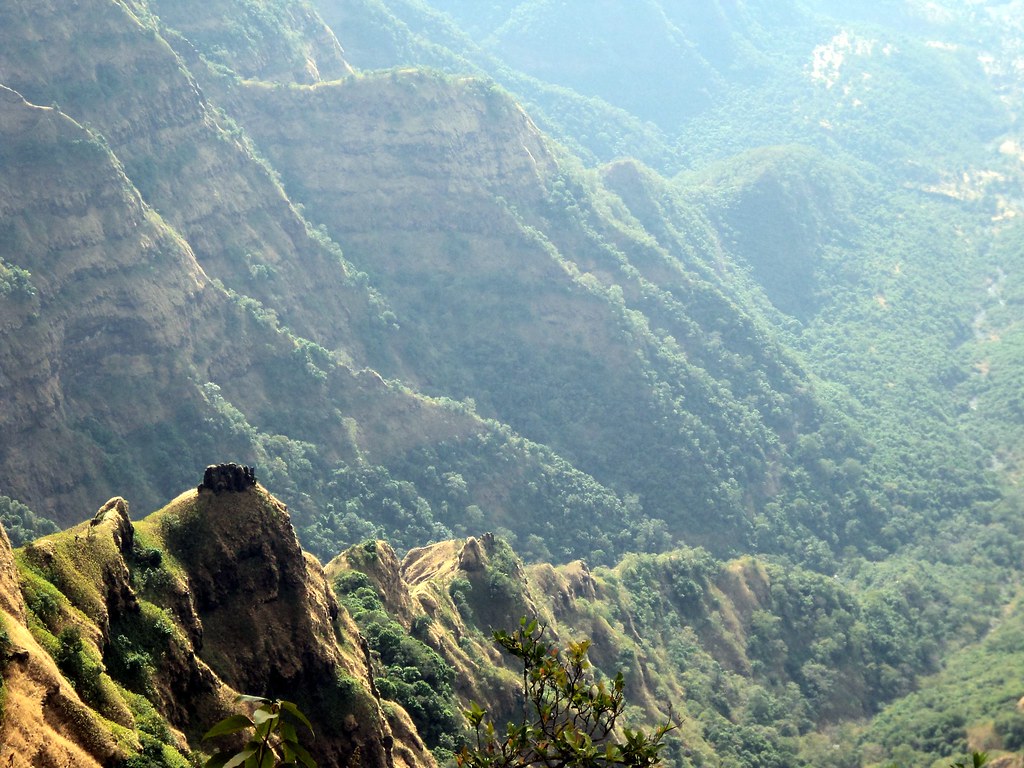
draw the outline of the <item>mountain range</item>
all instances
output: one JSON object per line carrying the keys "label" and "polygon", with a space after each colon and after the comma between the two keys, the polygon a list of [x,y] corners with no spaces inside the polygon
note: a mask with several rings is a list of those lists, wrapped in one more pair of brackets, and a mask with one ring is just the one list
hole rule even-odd
{"label": "mountain range", "polygon": [[[943,759],[971,748],[1013,749],[1014,694],[974,706],[930,742],[869,719],[914,689],[1011,622],[1020,561],[1020,322],[1021,3],[874,0],[852,9],[823,0],[724,3],[356,0],[82,0],[70,5],[12,0],[0,12],[0,517],[17,551],[7,568],[7,631],[40,680],[101,725],[61,737],[102,765],[157,749],[141,733],[182,755],[198,748],[203,722],[225,713],[230,692],[269,693],[343,669],[349,689],[301,694],[321,720],[355,705],[360,726],[324,739],[324,764],[342,764],[365,741],[364,760],[387,763],[392,738],[411,765],[430,764],[457,748],[460,708],[472,697],[509,714],[512,684],[486,634],[529,613],[544,616],[555,635],[589,634],[600,670],[626,669],[640,722],[684,713],[666,759],[674,765]],[[231,577],[231,621],[305,623],[337,637],[299,665],[269,639],[256,658],[292,672],[253,678],[243,650],[197,642],[225,619],[204,612],[204,574],[242,549],[300,591],[275,599],[292,617],[248,614],[245,579]],[[245,492],[244,515],[271,515],[292,564],[275,569],[258,537],[197,553],[173,537],[198,502],[178,496],[211,465],[229,460],[255,466],[260,489]],[[89,694],[68,674],[76,652],[103,683]],[[433,667],[430,697],[389,669]],[[108,569],[83,593],[70,574],[95,560]],[[121,496],[142,513],[135,525],[117,502],[84,528],[92,509]],[[159,661],[154,631],[179,643]],[[102,531],[102,552],[70,544]],[[151,588],[152,559],[175,563]],[[6,726],[38,722],[9,705]],[[208,704],[186,714],[180,702],[194,694]],[[12,705],[36,695],[10,682]],[[148,654],[144,680],[126,659]],[[352,656],[361,631],[372,654]],[[163,610],[173,626],[144,624]]]}

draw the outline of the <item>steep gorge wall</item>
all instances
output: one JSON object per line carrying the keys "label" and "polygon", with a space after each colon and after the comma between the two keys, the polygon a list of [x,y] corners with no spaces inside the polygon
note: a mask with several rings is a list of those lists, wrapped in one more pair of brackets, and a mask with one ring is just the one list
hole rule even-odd
{"label": "steep gorge wall", "polygon": [[56,103],[71,117],[90,126],[105,140],[149,205],[157,209],[187,240],[206,271],[232,289],[270,305],[293,330],[328,347],[362,359],[362,339],[352,329],[374,323],[379,311],[363,288],[355,287],[349,270],[334,250],[317,241],[265,168],[207,100],[179,58],[160,35],[144,4],[132,9],[121,3],[96,1],[68,7],[35,3],[12,3],[0,10],[0,81],[38,104]]}
{"label": "steep gorge wall", "polygon": [[[547,138],[507,94],[480,81],[402,70],[309,87],[219,81],[213,89],[281,172],[285,188],[345,246],[347,255],[386,292],[402,324],[395,337],[402,364],[392,372],[426,391],[473,398],[482,413],[505,422],[530,439],[551,447],[619,494],[636,494],[646,516],[663,519],[676,538],[724,552],[754,545],[753,519],[788,486],[787,474],[800,474],[794,444],[796,433],[821,429],[820,408],[797,363],[775,342],[760,319],[744,310],[726,269],[716,270],[717,234],[693,211],[664,211],[689,215],[700,228],[686,245],[654,239],[624,203]],[[814,536],[831,536],[818,517],[849,514],[804,483],[799,489],[816,509],[797,524]],[[682,229],[692,221],[672,221]]]}
{"label": "steep gorge wall", "polygon": [[211,61],[221,66],[227,66],[242,77],[259,79],[309,83],[332,80],[354,74],[332,30],[324,24],[312,7],[303,1],[277,2],[249,5],[232,0],[219,0],[198,4],[184,0],[154,0],[150,5],[159,17],[162,25],[172,28]]}
{"label": "steep gorge wall", "polygon": [[[4,145],[0,191],[5,259],[30,273],[25,286],[0,298],[4,380],[0,393],[0,428],[5,436],[0,452],[6,491],[32,501],[38,512],[58,518],[89,501],[88,486],[98,478],[113,479],[90,445],[103,440],[102,428],[121,440],[133,430],[146,430],[168,418],[168,408],[187,409],[188,359],[194,355],[199,329],[217,314],[208,289],[208,280],[185,244],[143,203],[101,141],[56,109],[30,105],[16,92],[3,88],[0,92],[0,129]],[[120,392],[118,403],[107,397]]]}
{"label": "steep gorge wall", "polygon": [[[62,13],[44,3],[0,8],[0,79],[22,88],[29,101],[9,97],[1,179],[7,185],[4,266],[12,285],[30,275],[22,293],[0,296],[4,333],[0,341],[10,379],[0,386],[5,418],[16,430],[0,450],[3,492],[66,524],[79,509],[117,492],[130,493],[142,509],[151,509],[203,465],[228,457],[271,466],[304,525],[312,525],[335,499],[327,495],[334,471],[347,466],[409,465],[414,455],[456,447],[456,458],[438,456],[427,463],[444,473],[485,438],[492,453],[509,440],[466,408],[430,401],[377,375],[418,371],[422,364],[414,347],[397,347],[398,319],[323,237],[311,231],[240,132],[211,104],[163,38],[144,4],[84,3]],[[519,468],[511,473],[496,464],[474,469],[467,498],[444,522],[460,525],[463,507],[477,503],[488,515],[515,518],[524,496],[538,494],[521,475],[548,473],[552,456],[539,460],[521,446],[507,446]],[[17,110],[42,117],[65,128],[38,131]],[[553,481],[568,495],[580,474],[568,467],[571,477]],[[195,66],[205,66],[174,33],[168,33]],[[60,110],[29,105],[58,101]]]}
{"label": "steep gorge wall", "polygon": [[37,512],[66,523],[97,496],[128,485],[144,508],[153,506],[190,473],[222,454],[244,456],[254,448],[245,434],[230,429],[212,410],[202,385],[216,381],[229,402],[238,402],[253,422],[323,445],[325,457],[350,458],[357,449],[341,423],[326,422],[314,405],[323,397],[366,423],[356,438],[363,449],[384,456],[455,435],[474,434],[481,426],[472,419],[435,407],[408,393],[389,389],[376,373],[357,374],[343,366],[329,366],[322,380],[309,376],[291,338],[239,305],[210,281],[186,242],[145,204],[103,142],[56,109],[29,104],[16,92],[3,88],[0,103],[0,131],[4,138],[0,184],[5,289],[0,298],[0,353],[5,377],[0,388],[0,470],[4,494],[23,500]]}

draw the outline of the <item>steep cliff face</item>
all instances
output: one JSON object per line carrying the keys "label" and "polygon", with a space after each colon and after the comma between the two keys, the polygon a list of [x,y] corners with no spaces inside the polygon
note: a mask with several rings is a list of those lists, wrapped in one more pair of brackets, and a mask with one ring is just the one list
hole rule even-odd
{"label": "steep cliff face", "polygon": [[[84,1],[71,8],[22,1],[0,8],[0,79],[84,125],[82,137],[24,140],[29,124],[12,122],[4,178],[33,177],[26,189],[11,192],[3,235],[12,246],[1,265],[8,366],[19,384],[3,391],[19,440],[0,455],[12,478],[5,489],[45,514],[68,520],[74,509],[124,488],[149,507],[182,484],[152,468],[191,472],[225,453],[266,466],[323,556],[366,535],[406,535],[400,546],[505,527],[528,557],[609,562],[627,549],[652,549],[686,540],[730,554],[753,548],[827,561],[848,547],[874,547],[895,501],[873,466],[862,484],[869,442],[859,439],[857,421],[837,420],[787,345],[790,322],[782,313],[813,317],[821,241],[841,233],[813,202],[830,182],[799,183],[821,164],[772,165],[731,199],[704,206],[627,160],[595,175],[551,143],[512,97],[478,79],[405,71],[326,81],[347,70],[326,28],[307,3],[210,3],[191,15],[183,3]],[[64,246],[84,246],[61,260],[100,269],[98,252],[127,244],[103,286],[77,274],[60,286],[37,280]],[[156,245],[179,251],[166,271],[143,270],[126,252]],[[105,206],[101,220],[66,203],[66,190],[81,186]],[[109,318],[74,300],[84,288],[113,296]],[[55,151],[76,153],[92,140],[98,154],[54,164]],[[40,212],[51,196],[62,207],[59,221]],[[441,405],[402,387],[463,401]],[[146,472],[125,472],[128,456],[138,456]],[[569,522],[583,514],[594,523],[585,530]],[[144,219],[153,228],[131,244]]]}
{"label": "steep cliff face", "polygon": [[157,0],[150,4],[162,23],[181,34],[213,63],[228,67],[242,77],[276,81],[310,83],[336,79],[353,73],[332,30],[324,24],[310,5],[304,2],[267,2],[255,5],[235,0],[222,0],[197,5],[186,0]]}
{"label": "steep cliff face", "polygon": [[364,289],[353,285],[351,274],[332,245],[319,242],[239,134],[232,133],[205,98],[180,59],[160,35],[154,18],[145,4],[129,6],[116,2],[87,2],[71,7],[14,3],[0,10],[0,81],[36,104],[58,103],[64,112],[102,135],[141,194],[188,241],[206,271],[235,290],[271,306],[291,328],[310,339],[359,357],[362,342],[351,326],[372,323],[379,312]]}
{"label": "steep cliff face", "polygon": [[348,766],[354,756],[365,766],[427,768],[434,764],[401,712],[386,715],[373,691],[369,662],[354,624],[340,611],[318,561],[301,552],[284,506],[258,485],[235,491],[192,490],[137,525],[132,525],[125,500],[113,499],[89,522],[26,546],[16,570],[5,540],[0,540],[0,582],[3,586],[4,623],[12,642],[4,672],[8,709],[0,727],[0,756],[16,765],[54,764],[63,755],[87,754],[78,765],[106,764],[135,755],[153,758],[151,765],[177,765],[190,750],[211,749],[199,740],[209,725],[235,707],[231,702],[236,691],[295,700],[314,723],[316,735],[307,745],[322,766]]}
{"label": "steep cliff face", "polygon": [[[112,479],[99,456],[87,449],[91,445],[155,427],[171,407],[188,409],[187,364],[204,318],[214,314],[206,278],[187,247],[141,200],[100,140],[56,109],[32,106],[8,88],[0,90],[0,125],[4,146],[0,180],[4,253],[25,276],[25,283],[0,297],[1,348],[5,381],[0,394],[0,424],[5,436],[0,454],[8,491],[32,500],[40,513],[60,517],[60,508],[73,509],[87,498],[88,478]],[[123,396],[116,402],[97,394],[117,391]],[[162,401],[161,395],[178,399],[176,407]]]}

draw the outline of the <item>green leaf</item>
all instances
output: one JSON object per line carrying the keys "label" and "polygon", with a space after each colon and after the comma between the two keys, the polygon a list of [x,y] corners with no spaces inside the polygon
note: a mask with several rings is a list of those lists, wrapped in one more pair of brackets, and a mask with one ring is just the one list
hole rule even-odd
{"label": "green leaf", "polygon": [[204,763],[204,768],[221,768],[234,756],[234,752],[217,752]]}
{"label": "green leaf", "polygon": [[218,736],[236,733],[250,727],[254,727],[254,722],[244,715],[238,714],[227,717],[216,724],[203,736],[203,740],[209,739]]}
{"label": "green leaf", "polygon": [[267,722],[278,718],[278,713],[269,709],[259,708],[254,712],[253,717],[254,722],[258,725],[262,725]]}
{"label": "green leaf", "polygon": [[283,720],[279,723],[278,730],[286,746],[288,745],[297,743],[298,739],[295,727],[290,723]]}
{"label": "green leaf", "polygon": [[313,728],[310,722],[297,706],[293,702],[281,700],[279,703],[282,709],[286,710],[289,714],[293,716],[306,726],[313,733]]}
{"label": "green leaf", "polygon": [[222,768],[235,768],[241,765],[253,755],[257,751],[249,746],[238,753],[226,763],[224,764]]}
{"label": "green leaf", "polygon": [[475,701],[471,701],[468,709],[463,709],[463,715],[465,716],[471,727],[476,728],[481,724],[486,714],[486,713]]}
{"label": "green leaf", "polygon": [[317,768],[317,764],[308,751],[301,746],[296,744],[292,747],[300,762],[307,768]]}

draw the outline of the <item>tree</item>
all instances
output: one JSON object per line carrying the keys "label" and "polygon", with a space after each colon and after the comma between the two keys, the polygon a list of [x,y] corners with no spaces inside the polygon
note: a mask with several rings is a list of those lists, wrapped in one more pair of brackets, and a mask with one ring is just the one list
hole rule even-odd
{"label": "tree", "polygon": [[281,700],[273,700],[258,696],[240,695],[235,701],[259,704],[250,717],[244,714],[232,715],[214,725],[203,737],[204,741],[211,738],[235,734],[252,729],[252,733],[240,750],[219,752],[205,763],[204,768],[279,768],[302,765],[306,768],[317,768],[317,764],[310,755],[299,743],[295,726],[285,715],[286,714],[313,732],[309,721],[293,702]]}
{"label": "tree", "polygon": [[950,768],[981,768],[988,763],[988,754],[983,752],[978,752],[976,751],[971,753],[971,762],[958,762],[950,764]]}
{"label": "tree", "polygon": [[590,641],[570,642],[564,651],[544,641],[545,628],[524,618],[515,633],[495,632],[493,637],[501,647],[524,664],[522,676],[524,710],[521,722],[508,724],[501,736],[486,712],[474,703],[464,713],[475,733],[475,746],[466,746],[456,758],[460,768],[526,768],[530,766],[589,768],[647,768],[658,763],[665,736],[674,726],[669,723],[659,726],[649,735],[620,726],[619,722],[625,706],[621,672],[610,683],[595,680],[587,654]]}

